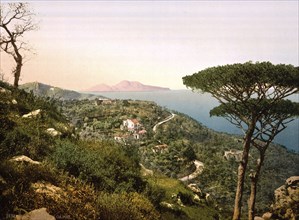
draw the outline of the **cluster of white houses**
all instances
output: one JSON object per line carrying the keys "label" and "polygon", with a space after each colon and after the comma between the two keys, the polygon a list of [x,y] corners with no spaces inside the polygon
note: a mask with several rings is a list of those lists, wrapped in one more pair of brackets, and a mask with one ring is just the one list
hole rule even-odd
{"label": "cluster of white houses", "polygon": [[[123,131],[129,131],[124,134],[120,134],[116,136],[114,136],[115,141],[119,142],[120,143],[125,143],[126,145],[127,140],[132,139],[138,140],[142,138],[147,132],[143,127],[143,125],[136,119],[125,119],[127,120],[123,120],[123,122],[120,128]],[[152,151],[159,154],[162,153],[167,153],[168,151],[168,145],[166,144],[161,144],[153,147]]]}
{"label": "cluster of white houses", "polygon": [[120,129],[123,131],[127,131],[130,133],[119,135],[114,137],[115,140],[119,142],[124,142],[124,143],[130,138],[132,138],[138,140],[148,132],[143,128],[143,127],[141,123],[136,119],[125,119],[120,127]]}
{"label": "cluster of white houses", "polygon": [[129,131],[133,131],[131,132],[138,131],[141,127],[141,123],[138,123],[140,122],[136,119],[127,119],[125,120],[124,120],[122,125],[121,128],[122,130],[127,129]]}

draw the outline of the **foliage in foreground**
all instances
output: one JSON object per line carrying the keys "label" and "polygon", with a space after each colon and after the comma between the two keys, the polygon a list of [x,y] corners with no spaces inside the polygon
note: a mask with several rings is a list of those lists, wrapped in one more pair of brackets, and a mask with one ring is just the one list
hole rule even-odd
{"label": "foliage in foreground", "polygon": [[[82,219],[171,219],[175,216],[187,216],[184,211],[172,210],[164,210],[161,206],[161,202],[166,201],[165,188],[149,183],[150,181],[141,177],[140,170],[138,148],[128,145],[120,145],[108,140],[79,140],[71,127],[58,110],[54,100],[39,98],[1,82],[2,89],[6,94],[0,97],[0,137],[0,149],[1,153],[0,162],[0,203],[1,209],[0,218],[11,218],[18,214],[23,214],[37,208],[46,207],[49,213],[57,218]],[[13,161],[14,156],[24,155],[34,160],[34,163],[23,161]],[[30,118],[25,118],[21,116],[37,109],[41,109],[41,114]],[[53,128],[61,133],[57,136],[52,136],[47,132],[47,128]],[[194,210],[199,211],[195,204]],[[167,213],[161,217],[161,213]]]}
{"label": "foliage in foreground", "polygon": [[145,186],[145,182],[141,178],[140,173],[139,164],[129,158],[121,148],[112,142],[105,141],[99,142],[83,142],[73,143],[69,141],[58,141],[52,157],[57,167],[66,171],[72,175],[80,178],[93,184],[97,189],[109,192],[120,192],[124,191],[129,192],[142,192]]}
{"label": "foliage in foreground", "polygon": [[[12,92],[0,97],[0,152],[0,192],[1,218],[5,218],[7,214],[16,214],[30,211],[35,208],[46,207],[51,214],[57,217],[64,217],[74,219],[91,219],[100,217],[104,219],[120,218],[115,210],[125,213],[132,218],[143,215],[145,219],[154,219],[160,215],[162,219],[210,219],[217,218],[219,211],[213,207],[218,204],[222,219],[231,216],[232,197],[235,184],[234,179],[237,162],[233,160],[227,160],[223,157],[224,151],[241,148],[239,137],[214,132],[199,124],[194,120],[184,115],[177,113],[175,118],[160,126],[156,133],[152,132],[152,125],[169,116],[169,112],[150,102],[126,101],[119,101],[106,105],[96,106],[92,100],[74,101],[63,104],[62,108],[70,120],[78,119],[78,133],[85,128],[87,136],[93,132],[98,139],[78,140],[79,136],[64,118],[57,108],[56,100],[37,98],[30,94],[13,88],[4,83],[0,85]],[[279,186],[287,178],[297,172],[296,165],[299,161],[297,154],[291,153],[281,147],[275,147],[270,150],[265,163],[265,170],[262,180],[258,210],[260,214],[268,207],[272,199],[273,190]],[[207,204],[204,199],[199,203],[193,199],[194,194],[177,180],[168,177],[180,177],[193,171],[194,167],[190,161],[196,159],[203,162],[205,166],[203,173],[194,181],[201,189],[204,195],[208,193],[213,200],[212,204]],[[111,140],[114,134],[119,134],[122,120],[131,117],[139,118],[148,132],[145,138],[117,144]],[[43,187],[50,184],[61,189],[56,197],[36,192],[38,184]],[[12,162],[10,158],[22,154],[41,162],[41,165]],[[139,160],[146,168],[154,170],[154,176],[141,177],[139,173]],[[43,109],[40,117],[25,119],[20,116],[36,109]],[[162,142],[169,146],[168,152],[154,153],[151,149]],[[53,137],[47,133],[46,129],[52,127],[61,132],[61,136]],[[165,208],[165,202],[174,205],[173,209]],[[184,206],[178,204],[178,194]],[[143,206],[138,206],[134,201],[139,201]],[[12,99],[17,100],[17,104],[13,104]],[[156,175],[162,173],[168,176]]]}

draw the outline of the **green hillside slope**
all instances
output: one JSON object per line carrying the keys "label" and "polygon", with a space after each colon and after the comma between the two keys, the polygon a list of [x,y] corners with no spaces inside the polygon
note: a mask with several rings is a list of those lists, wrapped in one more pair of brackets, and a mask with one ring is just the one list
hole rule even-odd
{"label": "green hillside slope", "polygon": [[[188,116],[175,112],[175,116],[168,121],[159,125],[155,132],[153,129],[156,124],[170,117],[172,113],[168,110],[161,107],[152,102],[127,100],[112,100],[108,102],[78,101],[63,101],[62,111],[77,129],[78,135],[82,138],[90,140],[114,140],[123,146],[139,153],[140,161],[146,169],[162,174],[174,179],[180,179],[195,171],[196,167],[193,161],[198,160],[204,164],[204,169],[199,176],[184,184],[195,183],[201,190],[203,196],[208,194],[214,205],[222,210],[224,216],[230,216],[234,200],[236,181],[236,173],[239,160],[239,152],[242,148],[242,137],[216,132],[200,124]],[[273,199],[273,191],[282,184],[288,177],[299,174],[298,166],[299,162],[299,155],[278,145],[271,145],[265,163],[258,192],[257,211],[261,213],[268,209]],[[136,130],[129,130],[123,127],[123,123],[128,119],[138,120],[139,126]],[[244,208],[245,210],[249,186],[245,184]],[[250,158],[254,158],[257,153],[252,149]],[[254,167],[254,160],[248,165]],[[138,134],[143,131],[147,133]]]}
{"label": "green hillside slope", "polygon": [[[142,156],[140,147],[150,144],[152,140],[135,141],[125,144],[114,141],[114,134],[126,133],[128,132],[120,129],[121,122],[114,120],[110,113],[120,115],[120,113],[108,110],[109,103],[103,111],[99,113],[99,121],[92,117],[93,113],[86,107],[82,114],[73,108],[85,108],[80,103],[97,106],[94,101],[62,102],[55,100],[44,99],[14,88],[4,83],[0,82],[0,190],[0,219],[14,219],[16,215],[22,215],[35,209],[46,208],[47,212],[58,219],[185,219],[213,219],[220,214],[213,204],[208,204],[202,194],[193,192],[184,184],[175,178],[169,178],[161,172],[154,172],[146,176],[140,164],[145,162]],[[151,127],[153,123],[168,115],[168,112],[151,102],[152,112],[150,116],[145,109],[139,108],[140,103],[134,103],[136,112],[129,116],[142,116],[144,120],[150,123],[145,126]],[[97,138],[90,137],[89,125],[91,118],[102,131],[95,134]],[[131,114],[130,110],[124,107],[124,114]],[[131,103],[121,102],[125,106],[130,107]],[[149,130],[148,135],[154,134]],[[184,173],[183,166],[180,172]]]}
{"label": "green hillside slope", "polygon": [[24,89],[25,91],[30,92],[32,91],[34,95],[39,96],[41,96],[53,98],[61,100],[70,100],[75,99],[79,100],[86,99],[97,99],[95,98],[104,99],[102,98],[106,99],[105,97],[98,95],[89,94],[81,93],[75,91],[62,89],[58,87],[55,87],[41,83],[37,82],[30,82],[32,83],[28,83],[21,85],[20,84],[20,89]]}

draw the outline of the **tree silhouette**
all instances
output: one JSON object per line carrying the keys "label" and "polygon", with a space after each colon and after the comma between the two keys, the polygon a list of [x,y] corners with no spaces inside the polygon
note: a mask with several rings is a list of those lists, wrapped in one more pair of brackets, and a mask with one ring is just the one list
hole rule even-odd
{"label": "tree silhouette", "polygon": [[251,182],[251,193],[249,203],[249,219],[253,219],[255,202],[256,186],[265,155],[266,150],[277,134],[282,131],[293,118],[299,115],[299,104],[285,99],[287,97],[298,92],[299,86],[299,68],[291,65],[283,65],[285,64],[274,65],[269,62],[254,63],[249,62],[242,64],[237,64],[221,66],[209,68],[189,76],[183,77],[183,81],[186,86],[196,90],[209,93],[220,102],[220,105],[210,111],[211,116],[220,116],[224,117],[243,131],[244,135],[242,159],[238,168],[238,175],[233,220],[240,219],[241,215],[242,197],[244,186],[245,175],[247,167],[249,151],[252,145],[257,148],[260,156],[257,162],[256,170],[250,174]]}
{"label": "tree silhouette", "polygon": [[9,3],[7,4],[0,4],[0,47],[3,51],[12,56],[16,64],[14,71],[13,69],[14,81],[14,86],[18,87],[21,71],[24,61],[24,51],[29,51],[31,50],[27,43],[23,39],[24,34],[30,31],[38,29],[37,24],[35,24],[33,19],[35,15],[29,7],[29,3]]}

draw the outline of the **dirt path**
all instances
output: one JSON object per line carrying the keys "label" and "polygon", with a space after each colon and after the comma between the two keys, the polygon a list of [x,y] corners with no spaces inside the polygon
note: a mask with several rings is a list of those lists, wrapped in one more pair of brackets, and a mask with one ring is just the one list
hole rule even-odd
{"label": "dirt path", "polygon": [[[190,180],[194,179],[199,176],[202,172],[204,167],[204,165],[201,161],[195,160],[194,163],[195,167],[196,165],[196,170],[192,173],[186,176],[179,179],[179,180],[184,182]],[[153,127],[153,131],[156,132],[158,126],[174,118],[175,116],[174,112],[173,114],[172,112],[171,115],[164,120],[158,123]]]}
{"label": "dirt path", "polygon": [[196,167],[196,170],[192,173],[186,176],[179,179],[180,180],[184,182],[190,180],[194,179],[195,178],[201,174],[203,170],[204,166],[204,165],[201,161],[195,160],[194,163]]}
{"label": "dirt path", "polygon": [[153,131],[156,132],[157,127],[162,124],[174,118],[175,116],[175,114],[173,113],[170,114],[172,115],[168,117],[164,120],[158,123],[153,127]]}

